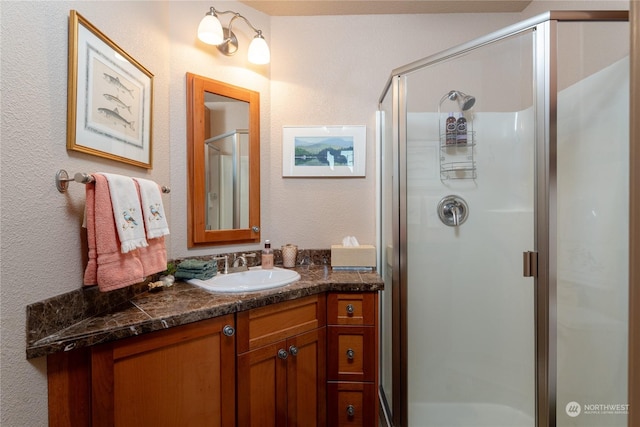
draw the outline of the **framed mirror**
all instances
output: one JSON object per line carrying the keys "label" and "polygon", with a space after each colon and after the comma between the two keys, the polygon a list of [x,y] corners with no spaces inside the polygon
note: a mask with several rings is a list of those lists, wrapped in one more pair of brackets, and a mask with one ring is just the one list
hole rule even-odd
{"label": "framed mirror", "polygon": [[259,93],[193,74],[187,72],[187,142],[188,164],[188,247],[241,243],[260,242],[260,186]]}

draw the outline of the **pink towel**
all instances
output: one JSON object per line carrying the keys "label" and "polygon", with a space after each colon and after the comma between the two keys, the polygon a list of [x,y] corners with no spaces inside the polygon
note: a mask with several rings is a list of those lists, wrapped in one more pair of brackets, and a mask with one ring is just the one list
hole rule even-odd
{"label": "pink towel", "polygon": [[[94,174],[95,185],[87,184],[87,227],[89,251],[89,261],[85,272],[84,285],[97,284],[100,290],[104,292],[117,289],[144,281],[145,277],[144,268],[137,250],[122,254],[114,218],[108,183],[105,177],[99,174]],[[92,240],[95,244],[95,250],[92,251]]]}
{"label": "pink towel", "polygon": [[83,283],[86,285],[93,285],[97,284],[97,257],[95,231],[95,184],[92,182],[86,184],[85,222],[87,230],[88,254],[88,262],[85,270]]}

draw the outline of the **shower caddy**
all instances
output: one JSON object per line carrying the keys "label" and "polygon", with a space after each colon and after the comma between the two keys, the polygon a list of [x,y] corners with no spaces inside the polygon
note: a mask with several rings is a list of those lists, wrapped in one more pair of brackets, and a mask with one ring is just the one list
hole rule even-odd
{"label": "shower caddy", "polygon": [[[440,178],[442,181],[450,179],[473,179],[477,178],[475,155],[475,131],[473,131],[473,121],[471,117],[467,118],[467,134],[466,143],[447,144],[446,121],[450,113],[439,113],[439,128],[440,136],[439,140],[440,150],[439,160],[440,166]],[[464,111],[458,111],[460,115],[464,116]]]}

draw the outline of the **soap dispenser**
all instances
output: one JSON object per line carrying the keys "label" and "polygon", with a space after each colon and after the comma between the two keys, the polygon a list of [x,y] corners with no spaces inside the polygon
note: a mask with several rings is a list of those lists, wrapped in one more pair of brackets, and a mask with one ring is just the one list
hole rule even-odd
{"label": "soap dispenser", "polygon": [[261,263],[262,269],[273,269],[274,265],[274,257],[273,252],[271,248],[270,240],[265,240],[264,248],[262,252]]}

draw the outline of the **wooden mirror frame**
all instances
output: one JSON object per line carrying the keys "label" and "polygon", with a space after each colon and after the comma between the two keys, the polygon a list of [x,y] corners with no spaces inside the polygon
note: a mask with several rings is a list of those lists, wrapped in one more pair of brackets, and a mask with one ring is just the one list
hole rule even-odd
{"label": "wooden mirror frame", "polygon": [[[188,247],[194,247],[241,243],[260,243],[260,126],[259,93],[187,72],[187,140],[188,174],[187,181],[188,191],[187,195],[188,213]],[[205,210],[206,209],[204,144],[205,138],[205,92],[212,93],[247,102],[249,107],[249,228],[241,229],[207,230]]]}

